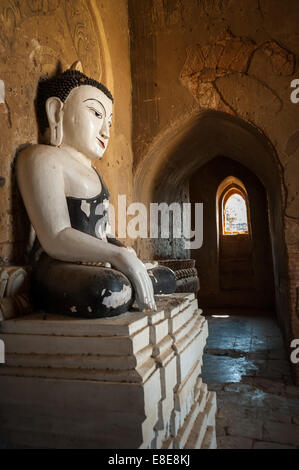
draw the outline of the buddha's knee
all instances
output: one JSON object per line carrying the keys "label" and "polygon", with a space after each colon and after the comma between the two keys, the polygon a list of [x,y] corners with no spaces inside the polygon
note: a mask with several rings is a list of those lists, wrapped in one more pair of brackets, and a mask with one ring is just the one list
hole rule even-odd
{"label": "buddha's knee", "polygon": [[175,274],[170,268],[163,266],[158,265],[158,266],[148,271],[150,277],[152,281],[154,292],[155,295],[164,294],[170,294],[175,292],[176,288],[176,279]]}
{"label": "buddha's knee", "polygon": [[133,290],[130,282],[125,275],[116,270],[102,267],[79,265],[71,263],[66,263],[44,256],[33,271],[32,296],[35,306],[47,312],[52,312],[70,315],[79,317],[94,318],[113,316],[123,313],[130,308],[134,301]]}
{"label": "buddha's knee", "polygon": [[94,274],[94,278],[88,289],[88,297],[93,306],[92,308],[102,316],[111,316],[118,315],[127,311],[132,305],[134,301],[134,297],[132,285],[126,276],[117,270],[103,268],[103,272],[98,272]]}

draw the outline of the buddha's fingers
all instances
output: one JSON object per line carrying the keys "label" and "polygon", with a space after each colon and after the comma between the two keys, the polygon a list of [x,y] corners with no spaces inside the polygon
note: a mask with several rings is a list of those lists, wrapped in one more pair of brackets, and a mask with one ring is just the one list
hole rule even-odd
{"label": "buddha's fingers", "polygon": [[150,302],[149,304],[151,309],[153,310],[157,310],[155,301],[154,296],[154,291],[153,287],[152,282],[147,272],[146,271],[145,275],[147,279],[147,283],[149,291],[149,298]]}
{"label": "buddha's fingers", "polygon": [[142,283],[144,287],[144,289],[146,297],[145,301],[149,308],[152,310],[156,309],[156,307],[154,297],[153,288],[151,280],[147,272],[146,271],[141,273]]}
{"label": "buddha's fingers", "polygon": [[149,302],[147,290],[145,280],[142,275],[142,273],[141,272],[138,276],[138,280],[136,284],[135,283],[136,293],[137,299],[136,299],[140,309],[142,310],[150,308],[149,307]]}
{"label": "buddha's fingers", "polygon": [[116,268],[128,276],[134,287],[136,294],[136,300],[140,309],[142,310],[146,309],[150,309],[152,310],[156,308],[154,299],[153,288],[151,280],[144,265],[138,257],[127,249],[121,248],[120,252],[121,256],[117,257],[114,264]]}
{"label": "buddha's fingers", "polygon": [[143,271],[139,271],[136,276],[135,281],[136,298],[138,305],[141,310],[146,310],[151,309],[153,308],[153,304],[152,304],[150,292],[146,277]]}

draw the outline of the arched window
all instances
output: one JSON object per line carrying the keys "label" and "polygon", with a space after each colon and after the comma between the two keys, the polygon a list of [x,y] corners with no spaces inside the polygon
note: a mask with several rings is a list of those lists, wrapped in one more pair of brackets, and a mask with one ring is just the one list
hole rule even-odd
{"label": "arched window", "polygon": [[242,181],[235,177],[231,176],[224,179],[219,186],[217,192],[217,210],[217,224],[220,236],[242,235],[247,236],[251,236],[249,205],[248,197],[246,189]]}
{"label": "arched window", "polygon": [[244,234],[248,234],[248,220],[246,202],[244,197],[237,189],[234,193],[229,195],[223,205],[223,234],[225,235]]}

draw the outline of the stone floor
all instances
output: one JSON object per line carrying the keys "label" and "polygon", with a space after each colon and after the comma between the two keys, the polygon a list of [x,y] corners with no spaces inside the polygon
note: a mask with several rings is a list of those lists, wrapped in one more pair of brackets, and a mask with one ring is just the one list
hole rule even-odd
{"label": "stone floor", "polygon": [[[217,391],[217,399],[218,411],[216,419],[217,446],[221,449],[262,449],[299,448],[299,387],[295,387],[292,381],[289,364],[284,350],[282,337],[274,317],[247,312],[245,316],[240,315],[213,317],[210,311],[206,316],[209,324],[209,336],[204,354],[202,376],[209,389]],[[213,311],[213,314],[223,315],[230,312]]]}

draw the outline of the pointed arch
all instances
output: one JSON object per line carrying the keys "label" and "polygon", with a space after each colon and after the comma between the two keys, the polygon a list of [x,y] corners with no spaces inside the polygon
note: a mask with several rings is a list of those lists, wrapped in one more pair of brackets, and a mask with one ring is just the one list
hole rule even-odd
{"label": "pointed arch", "polygon": [[[251,234],[250,209],[247,191],[243,182],[234,176],[226,177],[223,182],[221,182],[218,188],[216,198],[217,223],[218,233],[224,235],[240,235],[245,234],[250,236]],[[233,227],[227,227],[227,206],[234,196],[241,198],[240,199],[240,205],[244,204],[244,220],[239,220],[240,216],[236,215],[237,217],[236,226],[234,230]],[[238,224],[243,224],[243,226],[238,226]]]}

